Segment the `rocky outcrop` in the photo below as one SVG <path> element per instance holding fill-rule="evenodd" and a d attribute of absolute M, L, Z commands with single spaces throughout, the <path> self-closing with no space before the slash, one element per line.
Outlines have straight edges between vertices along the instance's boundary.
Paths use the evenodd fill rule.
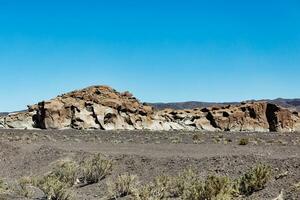
<path fill-rule="evenodd" d="M 122 129 L 139 129 L 151 127 L 154 113 L 152 107 L 140 103 L 133 95 L 128 92 L 120 93 L 107 86 L 94 86 L 96 87 L 91 87 L 59 96 L 56 98 L 49 101 L 41 102 L 36 105 L 30 106 L 29 110 L 37 113 L 33 118 L 35 128 L 48 129 L 62 129 L 66 128 L 83 129 L 101 129 L 105 130 Z"/>
<path fill-rule="evenodd" d="M 13 114 L 0 118 L 0 127 L 7 128 L 24 128 L 29 129 L 33 128 L 46 129 L 69 129 L 67 128 L 80 129 L 125 130 L 143 129 L 158 130 L 188 130 L 225 131 L 252 131 L 265 132 L 269 131 L 284 132 L 300 131 L 300 117 L 298 112 L 289 110 L 267 102 L 248 102 L 237 105 L 215 106 L 211 107 L 180 110 L 167 109 L 163 110 L 154 110 L 151 106 L 141 103 L 129 92 L 120 93 L 113 89 L 107 86 L 95 86 L 61 95 L 51 100 L 42 102 L 28 107 L 28 112 L 19 113 Z"/>
<path fill-rule="evenodd" d="M 0 118 L 0 128 L 7 128 L 26 129 L 30 129 L 34 128 L 34 123 L 32 119 L 32 118 L 34 115 L 34 113 L 32 112 L 21 112 L 19 113 L 12 113 L 6 116 Z"/>
<path fill-rule="evenodd" d="M 294 112 L 276 105 L 265 102 L 256 102 L 243 103 L 240 105 L 230 105 L 226 106 L 202 108 L 190 110 L 177 110 L 167 109 L 159 112 L 160 114 L 169 120 L 183 125 L 184 127 L 188 126 L 198 130 L 219 131 L 236 131 L 273 132 L 285 132 L 300 131 L 299 126 L 300 120 L 299 113 L 294 111 Z"/>

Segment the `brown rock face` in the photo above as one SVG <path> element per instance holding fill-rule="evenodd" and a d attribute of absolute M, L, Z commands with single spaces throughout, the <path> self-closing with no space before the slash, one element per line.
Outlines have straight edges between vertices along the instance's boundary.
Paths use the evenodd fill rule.
<path fill-rule="evenodd" d="M 102 129 L 106 130 L 117 129 L 136 129 L 137 120 L 147 124 L 147 119 L 153 112 L 152 107 L 146 106 L 142 104 L 128 92 L 120 93 L 107 86 L 94 86 L 78 91 L 76 91 L 59 96 L 56 98 L 49 101 L 42 102 L 36 105 L 30 106 L 28 110 L 36 111 L 36 115 L 34 117 L 35 127 L 43 129 L 61 129 L 65 128 L 86 129 Z"/>
<path fill-rule="evenodd" d="M 282 108 L 274 104 L 265 102 L 243 103 L 239 105 L 210 107 L 206 108 L 199 108 L 191 110 L 176 110 L 168 109 L 159 111 L 155 111 L 152 107 L 141 103 L 129 92 L 120 93 L 113 89 L 107 86 L 94 86 L 62 95 L 49 101 L 41 102 L 35 105 L 29 107 L 28 112 L 11 115 L 0 118 L 0 127 L 7 128 L 29 128 L 52 129 L 63 129 L 67 128 L 82 129 L 91 129 L 114 130 L 121 129 L 130 130 L 139 129 L 162 130 L 188 130 L 225 131 L 249 131 L 268 132 L 266 131 L 283 132 L 300 131 L 300 117 L 298 112 Z"/>

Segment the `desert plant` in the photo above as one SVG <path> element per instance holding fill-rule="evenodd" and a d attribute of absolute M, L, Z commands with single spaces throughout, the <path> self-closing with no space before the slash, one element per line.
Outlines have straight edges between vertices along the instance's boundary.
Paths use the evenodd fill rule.
<path fill-rule="evenodd" d="M 0 194 L 4 192 L 6 190 L 4 182 L 1 178 L 0 180 Z"/>
<path fill-rule="evenodd" d="M 179 196 L 181 196 L 183 200 L 199 200 L 201 197 L 202 190 L 203 188 L 203 184 L 200 179 L 196 178 L 192 183 L 185 182 L 185 186 L 182 191 L 182 195 Z"/>
<path fill-rule="evenodd" d="M 233 182 L 227 177 L 209 176 L 205 181 L 203 185 L 202 190 L 200 193 L 200 199 L 213 200 L 228 200 L 232 199 L 232 195 L 234 191 L 233 184 Z"/>
<path fill-rule="evenodd" d="M 81 174 L 86 184 L 90 184 L 97 183 L 103 179 L 108 175 L 109 175 L 112 169 L 112 161 L 106 158 L 104 155 L 100 154 L 96 154 L 88 158 L 82 162 L 80 166 L 81 170 Z"/>
<path fill-rule="evenodd" d="M 300 191 L 300 182 L 293 184 L 292 188 L 291 186 L 292 190 L 299 191 Z"/>
<path fill-rule="evenodd" d="M 198 144 L 202 142 L 201 135 L 199 134 L 194 134 L 192 137 L 193 143 Z"/>
<path fill-rule="evenodd" d="M 209 176 L 204 180 L 201 180 L 193 170 L 189 169 L 184 171 L 183 173 L 176 176 L 165 176 L 165 175 L 156 177 L 153 182 L 136 188 L 131 192 L 133 200 L 159 200 L 170 199 L 195 200 L 229 200 L 239 195 L 249 195 L 256 191 L 263 189 L 270 177 L 271 169 L 265 165 L 258 165 L 245 174 L 240 179 L 232 180 L 228 177 L 216 176 L 215 175 Z M 130 193 L 126 193 L 127 196 Z"/>
<path fill-rule="evenodd" d="M 158 198 L 160 199 L 164 199 L 170 197 L 171 197 L 175 194 L 177 189 L 175 184 L 175 177 L 173 177 L 165 175 L 160 175 L 162 176 L 157 176 L 154 180 L 154 182 L 152 186 L 153 189 L 152 190 L 156 193 Z"/>
<path fill-rule="evenodd" d="M 178 175 L 180 176 L 175 177 L 174 180 L 175 188 L 172 192 L 174 197 L 185 196 L 189 196 L 191 192 L 192 193 L 193 193 L 192 190 L 194 191 L 195 190 L 195 186 L 198 185 L 199 181 L 196 173 L 191 169 L 187 169 L 182 173 Z"/>
<path fill-rule="evenodd" d="M 73 199 L 73 195 L 70 189 L 74 184 L 76 180 L 77 176 L 77 166 L 75 162 L 70 161 L 66 161 L 58 164 L 51 172 L 44 176 L 35 178 L 36 177 L 27 177 L 21 178 L 18 182 L 18 187 L 15 191 L 20 195 L 24 197 L 32 197 L 32 192 L 29 188 L 33 186 L 39 188 L 44 193 L 48 200 L 69 200 Z"/>
<path fill-rule="evenodd" d="M 247 138 L 241 138 L 239 142 L 239 145 L 245 145 L 249 144 L 249 139 Z"/>
<path fill-rule="evenodd" d="M 143 186 L 139 187 L 136 188 L 133 193 L 133 199 L 136 200 L 159 200 L 168 199 L 176 196 L 178 196 L 174 194 L 178 194 L 176 186 L 175 177 L 167 176 L 168 175 L 163 175 L 161 176 L 157 176 L 154 180 L 154 181 L 147 184 Z"/>
<path fill-rule="evenodd" d="M 23 197 L 29 198 L 32 197 L 33 193 L 33 192 L 30 188 L 31 186 L 36 184 L 35 180 L 33 178 L 27 177 L 23 177 L 18 180 L 18 184 L 17 187 L 15 187 L 14 191 L 19 195 Z"/>
<path fill-rule="evenodd" d="M 152 187 L 149 185 L 145 185 L 140 187 L 135 190 L 134 189 L 133 195 L 133 199 L 136 200 L 156 200 L 160 198 L 156 198 L 153 191 L 153 187 Z"/>
<path fill-rule="evenodd" d="M 164 191 L 162 188 L 158 188 L 154 183 L 149 183 L 151 184 L 148 184 L 136 189 L 133 193 L 133 199 L 136 200 L 161 200 L 168 199 L 167 195 L 166 197 Z"/>
<path fill-rule="evenodd" d="M 114 182 L 110 180 L 107 183 L 109 193 L 111 197 L 116 199 L 118 198 L 127 196 L 133 194 L 133 193 L 136 189 L 138 185 L 138 180 L 136 175 L 131 175 L 127 173 L 126 174 L 120 175 L 118 176 Z"/>
<path fill-rule="evenodd" d="M 255 192 L 263 189 L 271 177 L 271 173 L 272 171 L 270 166 L 260 164 L 250 170 L 241 177 L 239 181 L 239 190 L 240 194 L 245 195 L 250 195 Z"/>
<path fill-rule="evenodd" d="M 66 186 L 66 183 L 61 182 L 58 177 L 50 175 L 46 176 L 45 176 L 38 180 L 36 186 L 43 191 L 46 196 L 48 200 L 71 200 L 73 199 L 73 195 L 71 190 Z"/>
<path fill-rule="evenodd" d="M 57 177 L 57 178 L 60 182 L 65 183 L 68 187 L 72 187 L 75 183 L 77 179 L 78 167 L 76 163 L 72 161 L 65 161 L 60 163 L 59 163 L 50 174 L 52 176 Z"/>

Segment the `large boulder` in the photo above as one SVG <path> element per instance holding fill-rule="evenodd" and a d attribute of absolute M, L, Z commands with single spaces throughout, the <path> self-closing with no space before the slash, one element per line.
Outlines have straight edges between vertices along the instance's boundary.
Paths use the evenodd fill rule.
<path fill-rule="evenodd" d="M 33 119 L 34 113 L 32 112 L 21 112 L 19 113 L 13 113 L 1 118 L 0 121 L 0 128 L 4 128 L 23 129 L 33 129 L 34 127 L 34 123 Z"/>
<path fill-rule="evenodd" d="M 105 130 L 124 129 L 140 129 L 147 128 L 147 120 L 153 113 L 152 107 L 142 104 L 128 92 L 120 93 L 113 89 L 107 86 L 94 86 L 62 95 L 49 101 L 41 102 L 40 103 L 29 107 L 30 112 L 35 110 L 36 114 L 34 117 L 35 123 L 38 128 L 45 129 L 62 129 L 66 128 L 83 129 L 101 129 Z"/>

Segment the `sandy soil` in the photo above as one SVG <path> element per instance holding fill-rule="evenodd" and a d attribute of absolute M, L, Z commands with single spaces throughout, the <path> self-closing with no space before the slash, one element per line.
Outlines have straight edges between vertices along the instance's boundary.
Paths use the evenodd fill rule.
<path fill-rule="evenodd" d="M 107 155 L 115 161 L 111 177 L 127 172 L 138 175 L 143 182 L 151 181 L 155 175 L 166 174 L 174 175 L 190 167 L 196 169 L 200 176 L 204 177 L 210 174 L 226 175 L 232 177 L 238 177 L 250 168 L 259 163 L 264 163 L 273 167 L 273 177 L 265 189 L 254 194 L 246 199 L 274 199 L 283 189 L 285 199 L 300 200 L 300 191 L 293 186 L 300 182 L 300 133 L 218 133 L 184 132 L 119 131 L 76 131 L 72 130 L 56 131 L 24 130 L 0 130 L 0 177 L 10 183 L 24 176 L 41 175 L 51 170 L 58 160 L 67 159 L 73 159 L 79 161 L 87 155 L 93 153 L 102 153 Z M 75 189 L 77 199 L 95 200 L 100 199 L 106 192 L 106 179 L 97 184 Z M 246 145 L 239 145 L 239 141 L 243 138 L 248 138 L 250 142 Z M 279 174 L 286 174 L 286 176 L 276 179 Z M 23 199 L 15 197 L 6 197 L 10 199 Z"/>

